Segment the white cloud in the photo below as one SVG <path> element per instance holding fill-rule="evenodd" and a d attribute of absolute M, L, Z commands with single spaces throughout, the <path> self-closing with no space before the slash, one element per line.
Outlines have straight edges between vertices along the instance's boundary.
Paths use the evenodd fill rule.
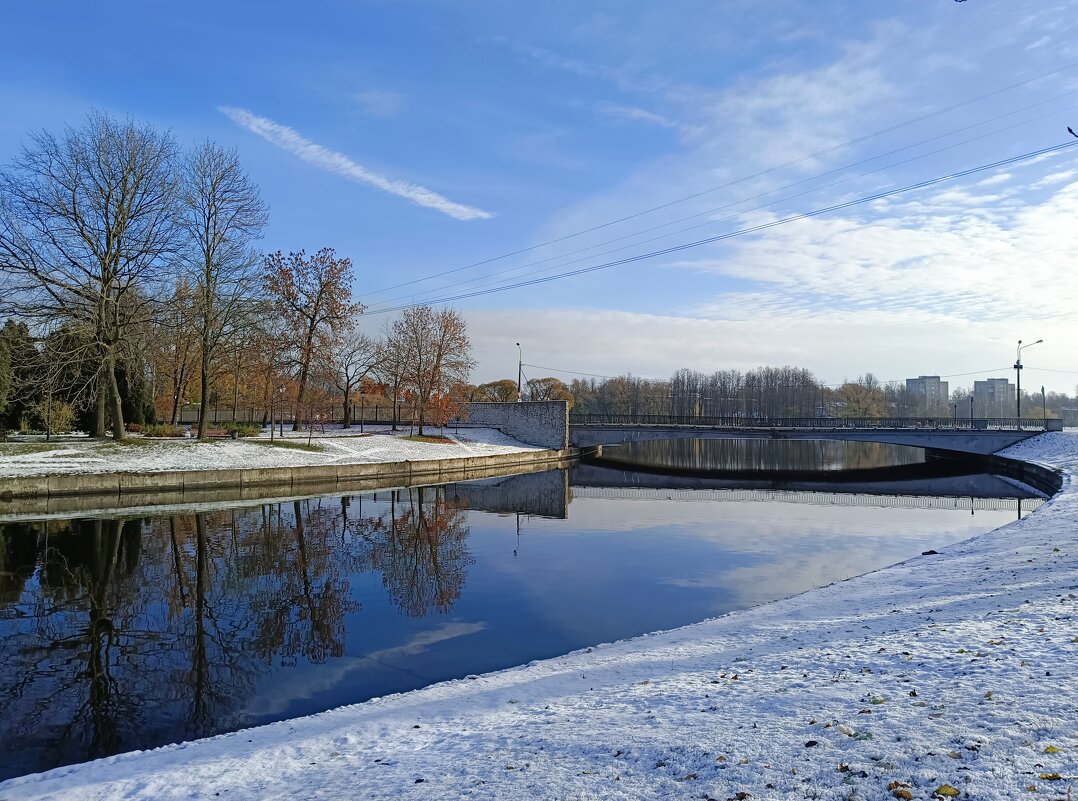
<path fill-rule="evenodd" d="M 435 210 L 459 220 L 488 219 L 494 215 L 486 211 L 454 202 L 435 192 L 417 184 L 390 178 L 368 170 L 341 153 L 328 149 L 305 138 L 295 130 L 241 108 L 223 106 L 218 109 L 237 124 L 286 151 L 319 168 L 336 174 L 358 183 L 374 187 L 393 195 L 404 198 L 418 205 Z"/>
<path fill-rule="evenodd" d="M 362 112 L 368 116 L 383 119 L 395 117 L 402 111 L 405 105 L 404 96 L 396 92 L 384 90 L 368 90 L 355 94 L 355 100 Z"/>
<path fill-rule="evenodd" d="M 1033 188 L 1041 188 L 1067 182 L 1073 180 L 1078 174 L 1078 170 L 1065 170 L 1047 175 L 1036 181 L 1032 185 Z"/>
<path fill-rule="evenodd" d="M 659 114 L 639 108 L 608 103 L 604 103 L 599 106 L 598 110 L 601 115 L 612 118 L 645 123 L 665 128 L 676 128 L 676 123 Z"/>

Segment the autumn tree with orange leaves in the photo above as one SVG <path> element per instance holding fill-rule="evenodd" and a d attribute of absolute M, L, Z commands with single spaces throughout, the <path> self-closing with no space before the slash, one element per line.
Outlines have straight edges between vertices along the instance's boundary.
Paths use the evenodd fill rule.
<path fill-rule="evenodd" d="M 436 310 L 429 306 L 423 305 L 406 309 L 392 327 L 392 347 L 398 351 L 403 361 L 403 386 L 414 395 L 417 409 L 419 433 L 423 434 L 424 424 L 432 419 L 435 399 L 447 397 L 456 385 L 466 382 L 475 363 L 471 357 L 471 346 L 463 316 L 457 311 L 447 308 Z"/>
<path fill-rule="evenodd" d="M 303 250 L 285 256 L 281 251 L 265 256 L 266 288 L 284 322 L 297 373 L 295 411 L 292 430 L 302 430 L 304 423 L 303 414 L 311 368 L 317 356 L 328 352 L 335 336 L 345 335 L 351 328 L 353 316 L 361 313 L 364 307 L 352 300 L 351 284 L 353 278 L 351 261 L 346 258 L 337 258 L 333 249 L 326 247 L 309 258 Z"/>

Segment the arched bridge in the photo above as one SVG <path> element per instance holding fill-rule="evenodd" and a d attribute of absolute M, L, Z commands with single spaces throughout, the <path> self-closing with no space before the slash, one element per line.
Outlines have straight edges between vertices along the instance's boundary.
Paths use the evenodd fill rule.
<path fill-rule="evenodd" d="M 570 416 L 570 444 L 581 448 L 646 441 L 682 439 L 846 440 L 875 442 L 984 455 L 991 454 L 1048 430 L 1061 430 L 1058 420 L 1044 420 L 1028 418 L 772 418 L 682 417 L 663 415 L 588 415 Z"/>

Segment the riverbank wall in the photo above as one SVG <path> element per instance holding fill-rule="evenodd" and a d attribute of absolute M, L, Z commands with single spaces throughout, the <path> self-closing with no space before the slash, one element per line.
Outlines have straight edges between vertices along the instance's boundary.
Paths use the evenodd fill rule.
<path fill-rule="evenodd" d="M 331 493 L 339 490 L 362 491 L 371 489 L 455 482 L 548 469 L 580 457 L 582 450 L 566 448 L 529 451 L 472 457 L 374 463 L 359 463 L 290 467 L 126 473 L 85 473 L 19 477 L 6 480 L 0 490 L 0 515 L 50 514 L 66 508 L 127 507 L 173 503 L 210 502 L 234 499 L 245 500 L 276 496 Z M 79 498 L 93 498 L 89 506 Z"/>

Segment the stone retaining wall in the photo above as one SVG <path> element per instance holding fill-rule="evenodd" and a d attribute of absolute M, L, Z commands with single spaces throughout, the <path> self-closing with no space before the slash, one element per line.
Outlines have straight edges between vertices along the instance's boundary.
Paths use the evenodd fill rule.
<path fill-rule="evenodd" d="M 531 401 L 522 403 L 504 402 L 476 402 L 468 404 L 468 414 L 465 424 L 492 427 L 522 442 L 545 448 L 561 450 L 569 448 L 569 421 L 567 401 Z"/>

